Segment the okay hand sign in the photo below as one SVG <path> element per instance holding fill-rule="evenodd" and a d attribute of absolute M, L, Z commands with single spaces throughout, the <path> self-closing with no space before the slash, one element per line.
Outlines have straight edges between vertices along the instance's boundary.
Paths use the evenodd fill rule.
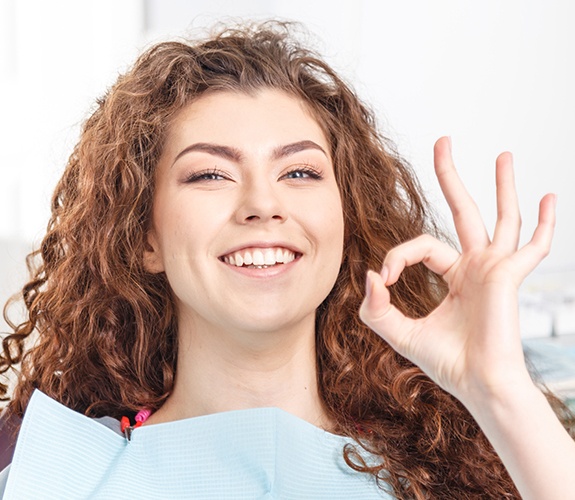
<path fill-rule="evenodd" d="M 400 245 L 388 253 L 380 274 L 370 271 L 367 280 L 367 294 L 360 311 L 361 319 L 402 355 L 416 364 L 439 385 L 466 404 L 485 396 L 505 392 L 522 383 L 531 383 L 524 361 L 520 337 L 517 295 L 519 285 L 549 252 L 555 220 L 555 195 L 546 195 L 540 203 L 538 224 L 530 242 L 518 250 L 521 223 L 514 181 L 511 153 L 502 153 L 496 160 L 496 178 L 498 217 L 493 239 L 489 237 L 477 206 L 466 190 L 454 167 L 450 139 L 445 136 L 437 141 L 433 152 L 436 174 L 452 213 L 461 248 L 461 253 L 427 234 Z M 387 287 L 394 284 L 405 267 L 420 262 L 443 277 L 449 286 L 449 293 L 440 305 L 427 317 L 419 319 L 407 318 L 391 304 Z"/>

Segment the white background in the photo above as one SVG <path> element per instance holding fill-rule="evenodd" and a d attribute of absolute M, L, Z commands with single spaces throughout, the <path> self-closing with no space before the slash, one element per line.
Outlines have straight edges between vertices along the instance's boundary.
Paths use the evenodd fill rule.
<path fill-rule="evenodd" d="M 478 2 L 455 0 L 355 0 L 336 2 L 332 0 L 221 1 L 213 0 L 0 0 L 0 300 L 20 286 L 24 273 L 22 254 L 40 241 L 47 221 L 50 195 L 78 135 L 79 127 L 96 99 L 133 60 L 140 50 L 154 41 L 193 32 L 225 17 L 277 17 L 302 21 L 315 36 L 316 47 L 378 111 L 381 127 L 398 145 L 400 151 L 414 166 L 432 202 L 449 228 L 449 216 L 433 178 L 431 156 L 433 141 L 442 134 L 452 135 L 458 169 L 485 216 L 489 229 L 495 221 L 494 160 L 499 151 L 510 150 L 514 152 L 526 242 L 536 222 L 538 200 L 549 190 L 558 194 L 558 224 L 552 253 L 536 273 L 531 292 L 556 297 L 562 304 L 571 301 L 575 271 L 574 215 L 575 211 L 575 36 L 575 4 L 567 0 L 485 0 Z M 540 319 L 531 321 L 541 332 L 550 326 Z"/>

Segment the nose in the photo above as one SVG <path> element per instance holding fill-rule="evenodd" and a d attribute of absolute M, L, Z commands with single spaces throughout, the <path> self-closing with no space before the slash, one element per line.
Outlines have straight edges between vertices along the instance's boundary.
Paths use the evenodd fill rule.
<path fill-rule="evenodd" d="M 267 179 L 253 179 L 244 184 L 240 201 L 236 214 L 237 222 L 241 224 L 266 222 L 274 220 L 280 222 L 286 221 L 287 215 L 284 204 L 280 196 L 280 187 L 277 182 L 270 181 Z"/>

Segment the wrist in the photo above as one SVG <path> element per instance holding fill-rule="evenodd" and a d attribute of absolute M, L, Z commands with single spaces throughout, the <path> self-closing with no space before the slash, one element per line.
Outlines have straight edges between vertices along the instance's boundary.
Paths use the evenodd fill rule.
<path fill-rule="evenodd" d="M 547 401 L 541 391 L 535 384 L 527 372 L 526 374 L 501 383 L 477 384 L 469 388 L 466 395 L 460 400 L 478 421 L 484 418 L 509 418 L 518 414 L 525 414 L 531 404 Z"/>

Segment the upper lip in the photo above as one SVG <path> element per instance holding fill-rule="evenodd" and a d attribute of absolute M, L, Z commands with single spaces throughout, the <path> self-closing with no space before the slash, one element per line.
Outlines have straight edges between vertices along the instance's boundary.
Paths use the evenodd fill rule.
<path fill-rule="evenodd" d="M 234 247 L 226 251 L 219 256 L 220 259 L 227 255 L 240 251 L 251 248 L 284 248 L 293 252 L 297 255 L 301 255 L 303 252 L 292 244 L 286 242 L 278 241 L 271 241 L 267 242 L 261 241 L 255 241 L 241 244 Z"/>

